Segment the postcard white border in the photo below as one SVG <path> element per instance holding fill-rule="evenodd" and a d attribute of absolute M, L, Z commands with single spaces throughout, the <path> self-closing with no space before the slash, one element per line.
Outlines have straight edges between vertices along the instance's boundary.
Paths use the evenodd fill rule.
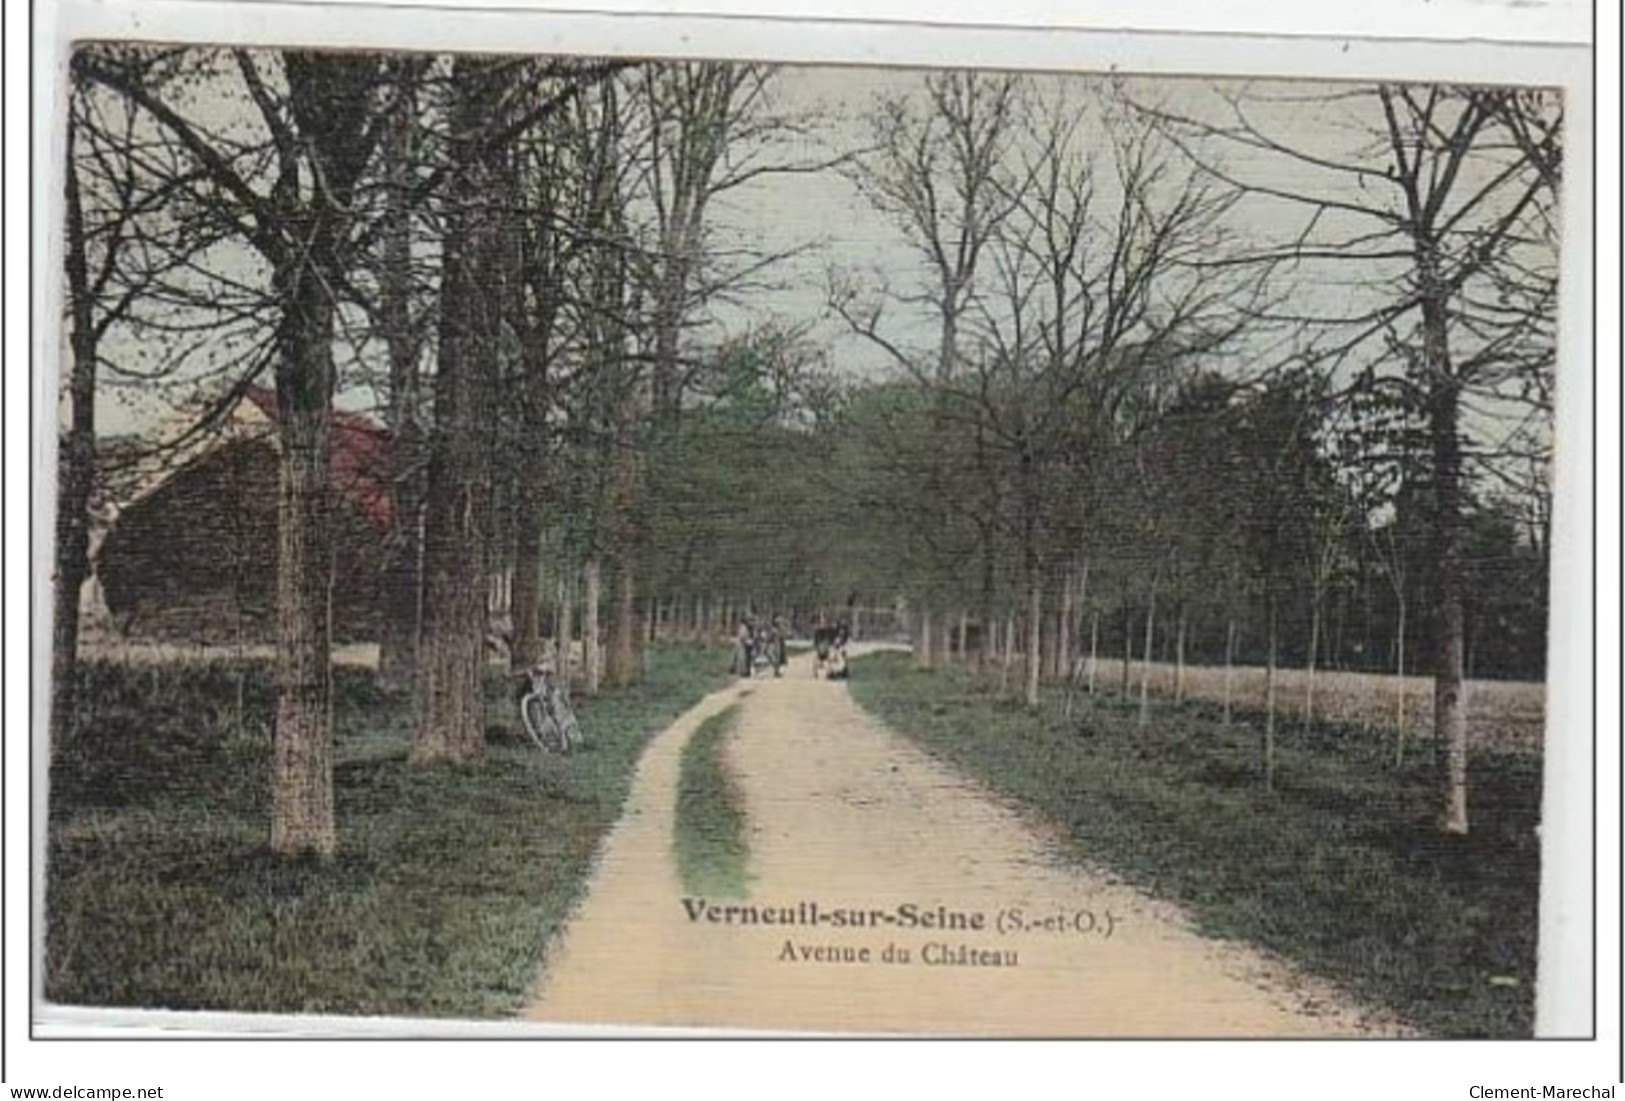
<path fill-rule="evenodd" d="M 30 232 L 37 272 L 59 271 L 60 139 L 55 121 L 67 41 L 80 37 L 142 37 L 157 40 L 772 59 L 798 63 L 944 65 L 1193 74 L 1556 84 L 1568 89 L 1571 142 L 1567 151 L 1559 408 L 1549 726 L 1566 734 L 1548 739 L 1545 844 L 1549 855 L 1542 901 L 1555 921 L 1543 924 L 1542 976 L 1561 976 L 1556 988 L 1542 978 L 1542 1029 L 1560 1033 L 1589 1032 L 1595 968 L 1619 970 L 1606 934 L 1591 961 L 1593 933 L 1617 929 L 1617 909 L 1599 931 L 1592 928 L 1591 866 L 1571 867 L 1575 853 L 1590 853 L 1592 772 L 1590 660 L 1597 593 L 1591 592 L 1594 476 L 1589 412 L 1602 395 L 1592 391 L 1591 255 L 1571 243 L 1592 241 L 1591 72 L 1576 3 L 1525 4 L 1462 0 L 1428 4 L 1396 0 L 1314 5 L 1300 3 L 1166 4 L 1147 14 L 1145 4 L 1113 3 L 1090 8 L 1093 30 L 1059 4 L 1030 2 L 1001 8 L 1000 20 L 1026 26 L 995 26 L 969 6 L 827 4 L 818 18 L 784 22 L 794 5 L 739 0 L 705 5 L 713 14 L 647 14 L 650 5 L 605 2 L 595 11 L 520 10 L 517 4 L 441 5 L 195 0 L 76 0 L 35 10 L 32 157 L 35 206 Z M 72 1013 L 39 1034 L 123 1021 L 137 1032 L 266 1026 L 263 1018 L 121 1014 Z M 8 1033 L 29 1018 L 31 994 L 15 975 L 31 952 L 20 908 L 12 907 L 6 929 Z M 35 325 L 30 395 L 35 425 L 55 405 L 55 327 Z M 34 518 L 51 516 L 54 456 L 49 433 L 39 432 L 26 459 L 38 478 L 24 487 Z M 59 317 L 60 282 L 44 277 L 33 282 L 32 317 Z M 1607 983 L 1597 990 L 1597 1035 L 1618 1035 L 1617 1011 Z M 1601 866 L 1617 868 L 1617 818 L 1597 821 Z M 14 795 L 28 768 L 17 737 L 7 738 L 7 792 Z M 1618 775 L 1618 743 L 1600 737 L 1595 767 L 1605 787 Z M 14 831 L 8 839 L 7 900 L 17 900 L 23 850 Z M 48 569 L 24 587 L 34 608 L 49 606 Z M 35 561 L 49 563 L 49 522 L 33 524 Z M 49 653 L 48 625 L 39 616 L 28 632 L 36 653 Z M 34 663 L 35 701 L 44 700 L 48 663 Z M 1385 1049 L 1348 1063 L 1406 1063 Z M 1604 912 L 1614 903 L 1606 875 L 1596 885 Z M 932 18 L 929 24 L 888 22 L 912 12 Z M 8 539 L 7 593 L 13 593 L 12 542 Z M 23 826 L 10 799 L 7 825 Z M 328 1034 L 313 1018 L 294 1019 Z"/>

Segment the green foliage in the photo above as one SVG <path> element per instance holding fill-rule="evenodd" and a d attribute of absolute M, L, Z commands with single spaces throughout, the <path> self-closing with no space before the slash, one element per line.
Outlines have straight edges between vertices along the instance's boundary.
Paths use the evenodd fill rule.
<path fill-rule="evenodd" d="M 1328 724 L 1280 733 L 1274 790 L 1259 783 L 1256 749 L 1258 715 L 1224 729 L 1211 706 L 1162 706 L 1148 732 L 1137 726 L 1132 708 L 1096 696 L 1065 720 L 1054 705 L 1035 714 L 998 700 L 988 685 L 961 671 L 915 672 L 903 656 L 864 658 L 851 686 L 860 703 L 943 758 L 1038 811 L 1065 830 L 1080 860 L 1105 865 L 1139 886 L 1187 908 L 1204 934 L 1253 941 L 1442 1037 L 1528 1037 L 1532 1031 L 1539 862 L 1540 760 L 1528 754 L 1480 752 L 1472 762 L 1476 828 L 1470 837 L 1443 838 L 1432 829 L 1434 776 L 1424 760 L 1395 773 L 1380 739 Z"/>
<path fill-rule="evenodd" d="M 702 722 L 684 748 L 681 759 L 674 832 L 674 850 L 684 891 L 690 895 L 713 897 L 744 897 L 749 881 L 745 814 L 740 789 L 729 773 L 726 763 L 726 740 L 738 721 L 739 708 L 736 704 Z"/>
<path fill-rule="evenodd" d="M 856 580 L 847 567 L 854 514 L 842 486 L 867 486 L 854 466 L 850 438 L 828 429 L 834 403 L 819 356 L 793 331 L 770 327 L 719 350 L 697 376 L 693 402 L 671 428 L 650 444 L 647 531 L 650 551 L 644 575 L 652 591 L 676 594 L 700 593 L 771 608 L 814 605 L 844 598 Z"/>
<path fill-rule="evenodd" d="M 592 700 L 580 713 L 589 747 L 567 758 L 543 757 L 522 737 L 500 678 L 492 678 L 491 743 L 484 760 L 465 768 L 409 768 L 410 712 L 373 689 L 368 671 L 336 669 L 337 797 L 340 852 L 331 862 L 278 860 L 267 852 L 270 679 L 265 666 L 84 667 L 83 696 L 95 709 L 62 748 L 52 774 L 46 884 L 45 992 L 57 1004 L 274 1012 L 503 1017 L 522 1005 L 548 941 L 579 897 L 599 843 L 618 816 L 645 741 L 715 685 L 725 659 L 712 649 L 668 648 L 652 650 L 646 683 Z M 243 683 L 243 717 L 237 715 L 237 678 Z"/>

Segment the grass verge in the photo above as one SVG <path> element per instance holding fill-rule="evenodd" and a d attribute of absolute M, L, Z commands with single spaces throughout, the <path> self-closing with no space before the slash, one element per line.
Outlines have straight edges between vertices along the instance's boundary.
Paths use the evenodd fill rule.
<path fill-rule="evenodd" d="M 46 997 L 61 1004 L 239 1011 L 496 1018 L 514 1012 L 526 998 L 547 940 L 577 901 L 601 838 L 617 818 L 647 739 L 724 680 L 725 653 L 673 646 L 652 650 L 645 683 L 593 699 L 580 714 L 589 745 L 567 758 L 543 757 L 523 738 L 504 683 L 493 677 L 487 754 L 470 767 L 409 768 L 410 705 L 377 692 L 366 671 L 336 669 L 338 855 L 330 862 L 274 860 L 268 853 L 270 681 L 265 665 L 194 664 L 144 669 L 91 664 L 82 670 L 83 722 L 59 750 L 52 770 L 46 884 Z"/>
<path fill-rule="evenodd" d="M 684 747 L 681 758 L 673 844 L 684 892 L 694 896 L 743 897 L 747 892 L 749 877 L 747 869 L 748 848 L 742 797 L 724 762 L 726 739 L 738 719 L 738 703 L 704 720 Z"/>
<path fill-rule="evenodd" d="M 1068 721 L 1054 698 L 1036 713 L 998 699 L 988 683 L 963 670 L 917 672 L 905 654 L 864 657 L 850 689 L 862 705 L 933 752 L 1056 823 L 1084 858 L 1186 908 L 1203 934 L 1252 941 L 1439 1037 L 1528 1037 L 1532 1032 L 1539 861 L 1540 758 L 1535 754 L 1478 752 L 1469 770 L 1473 833 L 1445 839 L 1432 828 L 1434 779 L 1424 753 L 1396 772 L 1381 738 L 1362 737 L 1358 727 L 1279 725 L 1274 788 L 1263 787 L 1259 765 L 1260 716 L 1243 716 L 1226 728 L 1213 705 L 1160 703 L 1148 728 L 1137 727 L 1134 701 L 1084 697 Z"/>

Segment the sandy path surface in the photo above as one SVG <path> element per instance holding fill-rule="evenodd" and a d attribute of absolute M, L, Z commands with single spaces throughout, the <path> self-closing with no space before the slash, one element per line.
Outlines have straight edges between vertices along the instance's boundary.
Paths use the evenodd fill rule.
<path fill-rule="evenodd" d="M 951 1035 L 1102 1036 L 1334 1036 L 1394 1034 L 1399 1029 L 1252 949 L 1196 936 L 1178 910 L 1100 874 L 1063 864 L 1040 828 L 872 718 L 852 701 L 844 685 L 813 680 L 807 658 L 798 658 L 782 679 L 738 685 L 709 697 L 654 741 L 642 761 L 624 817 L 612 833 L 582 906 L 562 935 L 526 1020 Z M 752 881 L 748 898 L 707 900 L 709 905 L 766 907 L 811 925 L 692 919 L 672 853 L 672 826 L 680 750 L 701 721 L 737 700 L 743 705 L 728 756 L 747 803 Z M 909 925 L 907 906 L 917 914 L 945 912 L 954 930 Z M 865 927 L 838 927 L 833 914 L 842 909 L 864 911 Z M 866 961 L 809 960 L 808 955 L 855 955 L 867 950 Z M 965 964 L 962 951 L 986 962 Z"/>

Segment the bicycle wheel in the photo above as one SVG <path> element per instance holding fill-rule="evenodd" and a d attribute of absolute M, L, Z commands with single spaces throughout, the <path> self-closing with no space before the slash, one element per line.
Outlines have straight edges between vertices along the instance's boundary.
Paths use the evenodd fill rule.
<path fill-rule="evenodd" d="M 545 752 L 562 753 L 568 749 L 558 725 L 550 714 L 543 699 L 536 695 L 527 695 L 522 702 L 522 715 L 526 731 L 538 747 Z"/>

